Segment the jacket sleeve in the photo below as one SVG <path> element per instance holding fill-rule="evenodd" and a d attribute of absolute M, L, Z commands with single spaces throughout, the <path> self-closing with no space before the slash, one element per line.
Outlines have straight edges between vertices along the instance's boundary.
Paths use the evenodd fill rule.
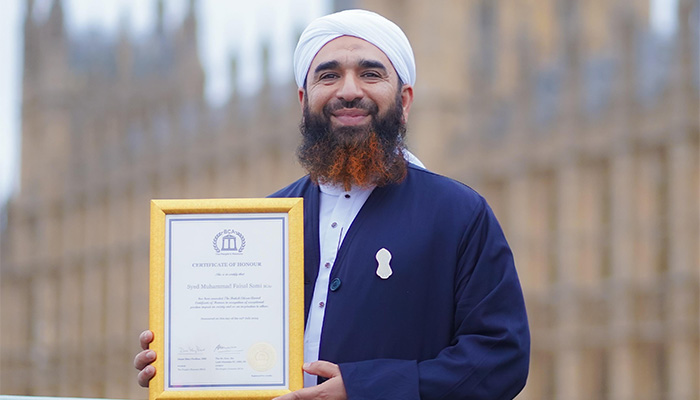
<path fill-rule="evenodd" d="M 528 374 L 530 338 L 526 312 L 522 292 L 514 265 L 513 257 L 504 235 L 490 208 L 482 200 L 482 206 L 463 236 L 455 283 L 454 336 L 451 345 L 443 349 L 435 358 L 421 361 L 381 359 L 339 364 L 349 399 L 462 399 L 477 400 L 512 399 L 523 389 Z"/>

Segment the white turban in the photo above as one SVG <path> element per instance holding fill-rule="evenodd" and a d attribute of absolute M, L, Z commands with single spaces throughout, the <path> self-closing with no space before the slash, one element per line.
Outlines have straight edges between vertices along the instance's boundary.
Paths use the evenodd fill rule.
<path fill-rule="evenodd" d="M 321 17 L 310 23 L 301 35 L 294 53 L 294 72 L 296 82 L 299 88 L 303 87 L 311 64 L 313 59 L 321 48 L 330 41 L 341 36 L 353 36 L 367 41 L 383 51 L 392 64 L 403 83 L 414 85 L 416 76 L 414 55 L 410 43 L 401 29 L 394 23 L 376 13 L 364 10 L 347 10 Z"/>

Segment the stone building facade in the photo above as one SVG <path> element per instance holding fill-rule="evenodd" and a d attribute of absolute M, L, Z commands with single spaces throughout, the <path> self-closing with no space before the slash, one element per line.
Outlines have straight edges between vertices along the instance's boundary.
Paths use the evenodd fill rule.
<path fill-rule="evenodd" d="M 124 29 L 116 38 L 98 33 L 74 38 L 66 33 L 62 4 L 56 1 L 46 22 L 37 22 L 28 17 L 25 24 L 21 190 L 9 205 L 7 230 L 3 232 L 0 298 L 2 316 L 0 394 L 145 398 L 148 393 L 137 386 L 132 362 L 139 332 L 148 327 L 148 287 L 150 198 L 263 197 L 304 174 L 293 156 L 298 138 L 299 106 L 293 81 L 281 88 L 265 82 L 259 96 L 252 98 L 233 97 L 223 108 L 213 109 L 203 99 L 204 74 L 199 59 L 195 14 L 191 11 L 177 29 L 166 29 L 162 11 L 153 35 L 135 42 Z"/>
<path fill-rule="evenodd" d="M 610 0 L 343 0 L 336 7 L 363 7 L 383 13 L 404 28 L 415 49 L 418 67 L 416 98 L 409 123 L 409 145 L 428 168 L 461 180 L 481 192 L 492 205 L 513 248 L 525 293 L 533 336 L 531 374 L 520 399 L 698 400 L 700 395 L 700 105 L 700 1 L 677 0 L 675 32 L 660 33 L 650 23 L 651 1 Z M 148 326 L 148 206 L 150 198 L 259 197 L 271 192 L 303 174 L 294 160 L 299 110 L 293 79 L 285 87 L 266 83 L 256 98 L 233 97 L 228 105 L 214 110 L 203 101 L 204 76 L 197 53 L 196 16 L 191 12 L 176 30 L 165 29 L 161 18 L 152 36 L 135 44 L 127 35 L 75 37 L 66 35 L 60 3 L 56 2 L 47 22 L 26 21 L 22 127 L 22 190 L 9 203 L 7 229 L 2 233 L 0 281 L 0 393 L 145 399 L 147 392 L 137 387 L 132 362 L 139 332 Z"/>
<path fill-rule="evenodd" d="M 696 1 L 678 0 L 675 15 L 678 23 L 673 34 L 656 31 L 650 22 L 652 2 L 619 0 L 422 1 L 418 0 L 366 1 L 357 3 L 383 13 L 403 26 L 416 51 L 419 77 L 409 130 L 417 153 L 433 169 L 472 185 L 491 202 L 512 246 L 525 292 L 533 337 L 531 371 L 528 383 L 519 399 L 587 400 L 592 399 L 698 399 L 700 395 L 699 299 L 700 243 L 699 40 L 700 4 Z"/>

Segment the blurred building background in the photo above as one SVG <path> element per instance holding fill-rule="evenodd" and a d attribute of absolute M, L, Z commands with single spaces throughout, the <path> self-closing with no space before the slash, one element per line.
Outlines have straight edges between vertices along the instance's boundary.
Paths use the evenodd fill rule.
<path fill-rule="evenodd" d="M 400 24 L 413 44 L 418 66 L 418 82 L 409 127 L 409 145 L 428 168 L 463 181 L 481 192 L 490 201 L 513 247 L 526 298 L 533 336 L 530 379 L 519 399 L 699 400 L 700 396 L 700 31 L 700 0 L 336 0 L 334 8 L 362 7 L 377 11 Z M 56 0 L 46 21 L 25 20 L 24 38 L 21 189 L 7 205 L 7 222 L 0 246 L 0 394 L 146 398 L 147 391 L 137 387 L 132 361 L 138 349 L 137 335 L 148 326 L 149 199 L 154 198 L 262 197 L 304 174 L 293 156 L 299 139 L 300 110 L 291 73 L 287 84 L 274 83 L 265 63 L 264 83 L 256 97 L 234 95 L 224 107 L 211 107 L 203 97 L 205 75 L 198 55 L 197 24 L 204 23 L 192 9 L 177 29 L 164 29 L 161 12 L 152 36 L 136 41 L 125 34 L 73 36 L 66 34 L 62 4 Z M 653 5 L 666 1 L 674 22 L 670 29 L 656 29 L 653 23 Z M 231 75 L 237 74 L 237 61 L 231 60 Z"/>

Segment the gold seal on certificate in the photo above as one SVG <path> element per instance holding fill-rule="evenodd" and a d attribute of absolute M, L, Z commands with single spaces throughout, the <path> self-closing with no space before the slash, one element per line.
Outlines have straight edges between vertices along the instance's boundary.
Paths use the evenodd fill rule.
<path fill-rule="evenodd" d="M 152 201 L 151 282 L 151 328 L 155 334 L 153 345 L 159 355 L 155 365 L 159 372 L 151 383 L 150 398 L 186 399 L 195 398 L 270 399 L 300 388 L 303 384 L 301 375 L 303 328 L 303 199 L 231 199 L 227 200 L 156 200 Z"/>
<path fill-rule="evenodd" d="M 268 343 L 255 343 L 248 351 L 247 359 L 248 363 L 254 370 L 262 372 L 270 370 L 276 364 L 276 355 L 274 347 Z"/>

